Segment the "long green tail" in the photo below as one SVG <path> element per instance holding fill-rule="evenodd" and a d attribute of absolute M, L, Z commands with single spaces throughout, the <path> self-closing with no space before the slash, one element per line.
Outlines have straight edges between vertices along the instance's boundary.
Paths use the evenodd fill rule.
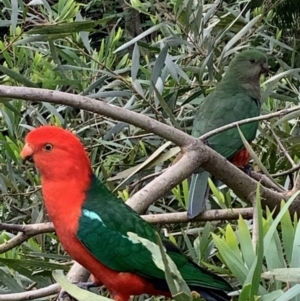
<path fill-rule="evenodd" d="M 205 211 L 206 206 L 206 202 L 209 194 L 208 179 L 211 176 L 210 173 L 202 169 L 199 173 L 195 174 L 192 175 L 189 193 L 189 197 L 188 216 L 189 218 L 193 218 L 198 215 L 204 211 Z"/>

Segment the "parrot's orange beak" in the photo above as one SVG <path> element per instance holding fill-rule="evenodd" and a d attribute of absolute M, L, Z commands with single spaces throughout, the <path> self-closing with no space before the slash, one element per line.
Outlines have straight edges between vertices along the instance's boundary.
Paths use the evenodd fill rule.
<path fill-rule="evenodd" d="M 27 143 L 26 143 L 23 148 L 20 154 L 24 161 L 25 160 L 30 159 L 32 157 L 34 152 L 31 146 Z"/>

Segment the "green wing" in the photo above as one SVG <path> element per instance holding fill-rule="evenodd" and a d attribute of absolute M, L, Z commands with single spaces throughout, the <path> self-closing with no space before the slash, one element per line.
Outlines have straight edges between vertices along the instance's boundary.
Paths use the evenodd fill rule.
<path fill-rule="evenodd" d="M 108 191 L 104 185 L 94 178 L 92 185 L 87 194 L 87 198 L 82 208 L 82 214 L 80 218 L 77 235 L 79 239 L 93 255 L 95 257 L 106 266 L 114 270 L 122 272 L 133 272 L 144 276 L 164 278 L 163 272 L 158 269 L 152 261 L 150 252 L 141 243 L 137 243 L 133 241 L 127 236 L 127 232 L 133 232 L 144 238 L 155 241 L 155 230 L 146 222 L 140 218 L 132 209 L 127 206 L 120 200 L 116 198 Z"/>
<path fill-rule="evenodd" d="M 210 131 L 233 122 L 248 118 L 255 117 L 260 115 L 260 104 L 259 99 L 255 99 L 250 96 L 243 90 L 237 90 L 236 93 L 230 93 L 220 84 L 203 102 L 198 109 L 193 126 L 192 136 L 198 137 Z M 209 146 L 220 154 L 228 159 L 232 158 L 237 153 L 244 147 L 237 128 L 233 128 L 214 135 L 207 139 Z M 255 137 L 258 126 L 258 122 L 252 122 L 239 127 L 248 141 L 252 141 Z"/>
<path fill-rule="evenodd" d="M 167 289 L 164 272 L 157 268 L 155 264 L 152 260 L 151 253 L 142 244 L 132 240 L 127 236 L 127 232 L 133 232 L 153 242 L 156 242 L 156 230 L 124 203 L 118 199 L 100 182 L 95 177 L 87 194 L 87 198 L 82 208 L 82 214 L 80 218 L 77 233 L 78 238 L 95 258 L 110 269 L 122 272 L 132 272 L 147 278 L 162 280 L 166 284 L 163 286 Z M 162 238 L 167 250 L 168 255 L 173 259 L 182 275 L 189 285 L 193 285 L 211 288 L 230 290 L 231 288 L 225 280 L 199 267 L 190 261 L 187 257 L 180 253 L 176 247 L 167 240 Z"/>

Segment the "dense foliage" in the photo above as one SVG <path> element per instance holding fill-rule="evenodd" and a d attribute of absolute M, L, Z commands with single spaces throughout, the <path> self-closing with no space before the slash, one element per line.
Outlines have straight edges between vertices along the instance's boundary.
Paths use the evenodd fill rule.
<path fill-rule="evenodd" d="M 288 27 L 297 25 L 286 22 L 275 6 L 260 3 L 250 9 L 241 1 L 194 1 L 190 0 L 140 1 L 93 1 L 80 3 L 72 0 L 62 0 L 51 2 L 34 0 L 26 4 L 19 0 L 2 0 L 0 15 L 0 81 L 1 85 L 36 87 L 84 95 L 146 115 L 190 133 L 195 109 L 221 78 L 234 54 L 244 48 L 255 47 L 268 53 L 271 74 L 262 80 L 262 115 L 296 106 L 299 101 L 299 75 L 294 68 L 299 65 L 296 43 Z M 19 155 L 25 135 L 31 127 L 50 123 L 64 126 L 75 131 L 86 145 L 96 175 L 100 178 L 125 201 L 133 194 L 169 165 L 174 158 L 174 148 L 161 138 L 150 134 L 129 124 L 68 106 L 1 98 L 0 107 L 0 222 L 27 224 L 48 221 L 43 207 L 39 176 L 32 166 L 24 166 Z M 227 276 L 237 290 L 244 287 L 239 300 L 248 300 L 249 296 L 264 296 L 262 300 L 288 300 L 295 295 L 283 295 L 284 283 L 273 279 L 258 282 L 260 272 L 275 268 L 300 267 L 296 254 L 299 250 L 299 226 L 296 219 L 284 211 L 275 223 L 270 212 L 261 220 L 260 237 L 266 248 L 255 251 L 251 241 L 252 222 L 241 219 L 230 224 L 220 223 L 169 225 L 164 226 L 171 239 L 198 263 Z M 35 288 L 42 288 L 52 283 L 51 271 L 57 269 L 69 269 L 69 260 L 53 233 L 47 233 L 31 238 L 25 243 L 0 254 L 0 293 L 21 292 L 36 281 Z M 264 166 L 277 182 L 287 188 L 292 187 L 295 175 L 291 172 L 283 173 L 299 164 L 299 111 L 261 123 L 257 138 L 252 146 L 260 161 L 253 164 L 258 171 Z M 188 193 L 187 179 L 148 209 L 153 213 L 185 211 Z M 213 187 L 212 208 L 237 208 L 250 206 L 223 185 L 220 192 Z M 1 231 L 0 244 L 15 236 L 15 232 Z M 296 285 L 289 291 L 300 292 Z M 285 13 L 295 17 L 288 8 Z M 280 221 L 281 229 L 275 230 Z"/>

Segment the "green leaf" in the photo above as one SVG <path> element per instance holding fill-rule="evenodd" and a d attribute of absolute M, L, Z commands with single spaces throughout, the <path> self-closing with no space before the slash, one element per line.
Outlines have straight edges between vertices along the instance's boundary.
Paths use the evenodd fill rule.
<path fill-rule="evenodd" d="M 23 292 L 24 290 L 20 285 L 8 272 L 8 269 L 6 273 L 1 267 L 0 270 L 0 275 L 1 283 L 7 287 L 10 291 L 14 293 Z"/>
<path fill-rule="evenodd" d="M 287 261 L 290 265 L 292 258 L 293 248 L 295 233 L 290 214 L 287 210 L 283 216 L 280 222 L 281 222 L 282 238 L 284 248 Z M 284 201 L 282 201 L 281 205 L 281 209 L 284 205 Z"/>
<path fill-rule="evenodd" d="M 279 268 L 275 269 L 272 269 L 266 272 L 262 273 L 262 277 L 269 280 L 275 278 L 275 279 L 283 282 L 287 282 L 300 283 L 300 268 Z"/>
<path fill-rule="evenodd" d="M 52 35 L 61 34 L 68 34 L 83 31 L 87 31 L 87 32 L 91 31 L 98 25 L 105 23 L 111 19 L 111 17 L 103 19 L 102 19 L 95 21 L 78 21 L 70 23 L 53 24 L 41 25 L 35 27 L 29 30 L 27 33 L 28 34 Z"/>
<path fill-rule="evenodd" d="M 260 184 L 257 185 L 256 196 L 256 219 L 258 230 L 258 239 L 256 247 L 257 263 L 256 261 L 255 269 L 253 274 L 251 292 L 251 298 L 253 301 L 256 295 L 257 297 L 259 288 L 260 282 L 260 278 L 262 270 L 263 263 L 264 249 L 263 236 L 264 238 L 263 228 L 262 217 L 263 215 L 261 206 L 260 191 Z"/>
<path fill-rule="evenodd" d="M 37 87 L 37 85 L 29 80 L 24 76 L 19 73 L 14 71 L 10 69 L 0 65 L 0 72 L 2 72 L 19 83 L 25 85 L 23 86 L 32 87 Z"/>
<path fill-rule="evenodd" d="M 152 27 L 140 34 L 139 35 L 128 42 L 117 48 L 113 53 L 116 53 L 129 47 L 148 35 L 156 31 L 161 28 L 165 24 L 159 24 L 152 26 Z"/>
<path fill-rule="evenodd" d="M 254 261 L 255 257 L 255 253 L 253 247 L 250 231 L 248 226 L 244 219 L 240 216 L 238 222 L 238 233 L 241 251 L 243 256 L 243 258 L 249 269 L 252 265 Z"/>
<path fill-rule="evenodd" d="M 100 296 L 86 290 L 82 289 L 77 286 L 73 284 L 64 276 L 63 271 L 59 270 L 55 270 L 52 274 L 55 280 L 62 288 L 64 290 L 70 295 L 75 298 L 79 301 L 89 301 L 93 300 L 94 301 L 111 301 L 113 300 L 102 296 Z"/>

